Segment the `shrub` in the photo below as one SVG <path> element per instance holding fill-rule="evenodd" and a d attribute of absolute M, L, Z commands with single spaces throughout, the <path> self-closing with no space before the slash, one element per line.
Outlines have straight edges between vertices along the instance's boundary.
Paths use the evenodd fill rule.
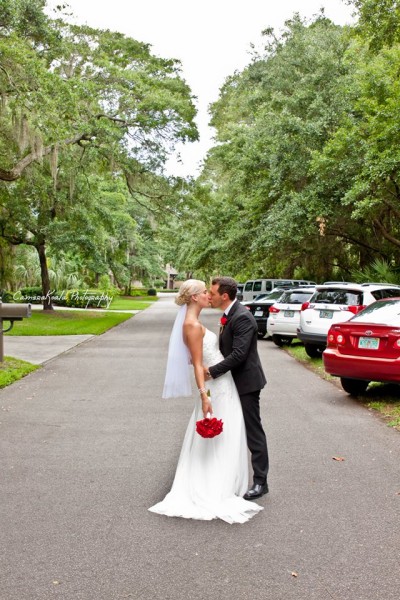
<path fill-rule="evenodd" d="M 154 288 L 150 288 L 149 290 L 148 288 L 147 295 L 150 296 L 157 296 L 157 290 Z"/>
<path fill-rule="evenodd" d="M 67 292 L 66 290 L 62 290 L 60 291 L 56 290 L 51 294 L 52 296 L 52 300 L 55 305 L 60 306 L 67 306 L 67 302 L 66 297 Z"/>
<path fill-rule="evenodd" d="M 69 290 L 66 294 L 66 306 L 68 307 L 79 308 L 85 308 L 87 302 L 84 298 L 82 293 L 81 295 L 78 290 Z"/>
<path fill-rule="evenodd" d="M 27 288 L 22 288 L 12 296 L 15 302 L 27 303 L 36 304 L 41 304 L 43 300 L 43 292 L 41 287 L 25 287 Z"/>
<path fill-rule="evenodd" d="M 100 289 L 108 289 L 112 287 L 111 284 L 110 277 L 106 274 L 104 274 L 99 277 L 98 286 L 96 286 Z"/>
<path fill-rule="evenodd" d="M 132 288 L 130 291 L 129 295 L 132 297 L 145 296 L 146 294 L 144 288 Z"/>
<path fill-rule="evenodd" d="M 66 306 L 76 308 L 87 308 L 91 307 L 98 308 L 106 308 L 108 304 L 107 298 L 105 298 L 106 294 L 102 292 L 95 290 L 69 290 L 66 294 Z"/>
<path fill-rule="evenodd" d="M 377 259 L 363 269 L 353 270 L 351 274 L 352 279 L 350 280 L 361 283 L 370 281 L 371 282 L 385 282 L 391 284 L 398 285 L 400 282 L 400 277 L 398 271 L 386 261 L 383 259 Z"/>
<path fill-rule="evenodd" d="M 116 296 L 120 296 L 122 291 L 118 288 L 114 286 L 111 285 L 107 288 L 102 288 L 98 287 L 94 292 L 100 295 L 102 294 L 113 298 Z M 95 290 L 91 290 L 92 293 Z"/>
<path fill-rule="evenodd" d="M 101 297 L 102 294 L 111 297 L 109 298 L 114 298 L 115 296 L 119 296 L 121 292 L 119 288 L 113 285 L 112 284 L 109 276 L 105 274 L 99 278 L 99 281 L 97 287 L 98 292 Z"/>
<path fill-rule="evenodd" d="M 10 303 L 14 302 L 14 294 L 11 292 L 10 292 L 4 290 L 0 290 L 0 300 L 4 303 Z"/>
<path fill-rule="evenodd" d="M 160 289 L 162 289 L 164 287 L 165 283 L 163 280 L 158 280 L 154 281 L 154 287 Z"/>

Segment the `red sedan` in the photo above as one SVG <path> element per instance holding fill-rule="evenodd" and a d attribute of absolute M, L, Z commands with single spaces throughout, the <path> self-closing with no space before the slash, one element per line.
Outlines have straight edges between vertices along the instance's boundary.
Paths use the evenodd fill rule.
<path fill-rule="evenodd" d="M 400 298 L 391 298 L 374 302 L 348 321 L 332 325 L 328 333 L 327 342 L 327 348 L 323 353 L 324 366 L 327 373 L 341 378 L 341 383 L 345 391 L 354 395 L 364 393 L 370 381 L 400 383 Z"/>

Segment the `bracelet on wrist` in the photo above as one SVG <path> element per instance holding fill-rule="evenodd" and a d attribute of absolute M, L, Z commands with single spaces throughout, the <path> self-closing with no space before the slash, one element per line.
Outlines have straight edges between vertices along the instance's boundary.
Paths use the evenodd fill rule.
<path fill-rule="evenodd" d="M 204 387 L 202 388 L 198 388 L 198 390 L 200 394 L 205 393 L 207 393 L 207 389 Z"/>

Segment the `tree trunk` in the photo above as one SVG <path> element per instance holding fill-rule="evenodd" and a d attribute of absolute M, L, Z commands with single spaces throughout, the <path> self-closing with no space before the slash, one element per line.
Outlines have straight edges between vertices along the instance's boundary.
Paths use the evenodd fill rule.
<path fill-rule="evenodd" d="M 4 291 L 8 288 L 13 290 L 13 269 L 14 251 L 14 247 L 6 241 L 0 238 L 0 286 Z"/>
<path fill-rule="evenodd" d="M 371 264 L 372 260 L 372 256 L 373 256 L 369 248 L 368 248 L 361 246 L 359 248 L 359 263 L 358 267 L 359 269 L 363 269 L 367 267 Z"/>
<path fill-rule="evenodd" d="M 132 285 L 132 279 L 130 278 L 128 283 L 124 286 L 124 295 L 129 296 L 131 295 Z"/>
<path fill-rule="evenodd" d="M 45 242 L 41 242 L 36 246 L 39 256 L 41 275 L 42 286 L 43 300 L 43 310 L 53 310 L 52 297 L 50 293 L 50 282 L 47 263 L 46 257 Z"/>

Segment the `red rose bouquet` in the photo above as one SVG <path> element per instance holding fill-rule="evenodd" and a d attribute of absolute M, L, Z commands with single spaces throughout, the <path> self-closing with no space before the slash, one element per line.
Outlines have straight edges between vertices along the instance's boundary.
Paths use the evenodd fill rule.
<path fill-rule="evenodd" d="M 210 418 L 205 418 L 196 422 L 196 432 L 204 438 L 212 438 L 220 434 L 223 430 L 223 422 L 214 417 Z"/>

